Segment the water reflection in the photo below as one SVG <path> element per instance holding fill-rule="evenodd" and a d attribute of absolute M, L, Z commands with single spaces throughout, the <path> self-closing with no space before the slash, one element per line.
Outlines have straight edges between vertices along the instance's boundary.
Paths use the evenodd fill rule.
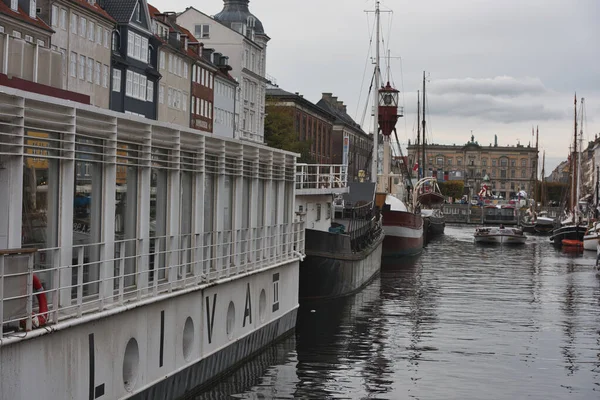
<path fill-rule="evenodd" d="M 587 254 L 574 256 L 555 251 L 546 237 L 533 238 L 523 247 L 484 247 L 473 244 L 473 229 L 449 227 L 444 237 L 430 243 L 420 257 L 400 263 L 386 260 L 380 277 L 358 294 L 344 299 L 301 307 L 296 335 L 270 349 L 258 359 L 245 365 L 242 376 L 234 375 L 198 398 L 245 398 L 402 399 L 479 398 L 585 399 L 600 398 L 600 280 L 594 273 L 595 254 Z"/>

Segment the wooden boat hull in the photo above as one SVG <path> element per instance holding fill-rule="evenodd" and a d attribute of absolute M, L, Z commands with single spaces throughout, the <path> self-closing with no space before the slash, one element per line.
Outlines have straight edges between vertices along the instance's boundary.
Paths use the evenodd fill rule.
<path fill-rule="evenodd" d="M 410 212 L 402 211 L 382 211 L 383 223 L 383 227 L 385 234 L 385 238 L 383 242 L 383 257 L 398 257 L 416 255 L 422 252 L 424 241 L 424 225 L 423 218 L 419 215 Z"/>
<path fill-rule="evenodd" d="M 426 207 L 430 207 L 436 205 L 440 205 L 444 203 L 444 197 L 441 193 L 435 192 L 431 191 L 433 192 L 428 192 L 418 195 L 418 202 L 424 206 Z"/>
<path fill-rule="evenodd" d="M 562 248 L 562 241 L 566 239 L 569 240 L 574 240 L 583 241 L 584 235 L 585 237 L 586 227 L 579 225 L 567 225 L 554 230 L 550 239 L 553 243 L 554 247 L 558 248 Z"/>

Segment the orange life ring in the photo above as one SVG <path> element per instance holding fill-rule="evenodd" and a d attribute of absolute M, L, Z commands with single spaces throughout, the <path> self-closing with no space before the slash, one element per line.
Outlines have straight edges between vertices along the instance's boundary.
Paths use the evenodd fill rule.
<path fill-rule="evenodd" d="M 32 327 L 36 328 L 44 326 L 47 322 L 48 306 L 46 295 L 43 291 L 44 289 L 39 278 L 33 273 L 33 288 L 34 292 L 39 292 L 36 295 L 38 301 L 39 311 L 36 315 L 34 312 L 32 319 Z M 24 328 L 27 321 L 22 320 L 20 325 Z"/>

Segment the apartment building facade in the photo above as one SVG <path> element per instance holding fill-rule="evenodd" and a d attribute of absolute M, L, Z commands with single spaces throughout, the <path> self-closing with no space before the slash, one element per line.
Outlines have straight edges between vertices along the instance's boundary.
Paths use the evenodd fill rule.
<path fill-rule="evenodd" d="M 95 0 L 41 0 L 44 5 L 41 9 L 40 15 L 54 30 L 51 41 L 51 47 L 62 54 L 63 64 L 62 74 L 64 88 L 70 91 L 89 95 L 91 104 L 105 109 L 109 109 L 110 89 L 109 91 L 111 64 L 111 41 L 116 22 Z"/>

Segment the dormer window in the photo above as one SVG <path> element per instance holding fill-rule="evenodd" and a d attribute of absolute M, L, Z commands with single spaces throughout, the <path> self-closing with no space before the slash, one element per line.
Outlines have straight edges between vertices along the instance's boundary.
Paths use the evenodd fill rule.
<path fill-rule="evenodd" d="M 140 3 L 136 3 L 136 5 L 134 11 L 134 17 L 135 21 L 141 23 L 141 8 L 139 4 Z"/>
<path fill-rule="evenodd" d="M 232 23 L 231 25 L 231 29 L 245 36 L 245 31 L 246 25 L 241 23 Z"/>
<path fill-rule="evenodd" d="M 198 24 L 194 26 L 194 36 L 199 39 L 211 38 L 210 37 L 210 25 L 206 24 Z"/>
<path fill-rule="evenodd" d="M 37 15 L 36 8 L 36 0 L 30 0 L 30 5 L 29 16 L 33 19 L 35 19 Z"/>
<path fill-rule="evenodd" d="M 11 9 L 14 11 L 18 11 L 18 0 L 11 0 Z"/>

